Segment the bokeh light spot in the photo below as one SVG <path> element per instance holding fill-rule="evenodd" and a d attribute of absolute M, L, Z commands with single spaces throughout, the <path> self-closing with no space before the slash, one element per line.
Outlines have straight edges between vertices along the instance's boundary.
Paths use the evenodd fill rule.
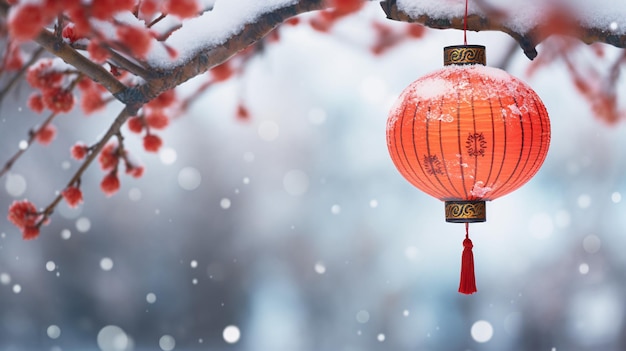
<path fill-rule="evenodd" d="M 471 335 L 473 339 L 477 342 L 482 343 L 488 342 L 492 338 L 493 334 L 493 329 L 492 325 L 488 322 L 484 320 L 479 320 L 472 325 L 471 330 Z"/>
<path fill-rule="evenodd" d="M 238 327 L 234 325 L 228 325 L 223 331 L 223 338 L 227 343 L 232 344 L 237 343 L 239 340 L 241 335 L 240 331 Z"/>

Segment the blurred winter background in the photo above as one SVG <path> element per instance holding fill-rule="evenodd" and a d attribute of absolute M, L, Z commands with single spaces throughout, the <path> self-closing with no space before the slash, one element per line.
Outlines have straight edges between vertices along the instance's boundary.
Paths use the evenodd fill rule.
<path fill-rule="evenodd" d="M 626 125 L 622 122 L 611 126 L 593 116 L 589 104 L 576 91 L 561 60 L 543 67 L 530 78 L 524 75 L 531 62 L 517 49 L 506 70 L 530 83 L 546 103 L 552 122 L 552 144 L 543 168 L 524 188 L 488 204 L 488 222 L 470 226 L 474 247 L 478 293 L 469 297 L 457 293 L 464 226 L 445 223 L 442 203 L 416 190 L 398 174 L 388 155 L 385 139 L 387 111 L 401 90 L 413 80 L 442 66 L 442 47 L 462 42 L 462 31 L 429 31 L 421 41 L 408 41 L 379 56 L 370 55 L 371 19 L 384 20 L 376 4 L 371 4 L 357 16 L 340 23 L 332 36 L 317 33 L 305 25 L 283 28 L 280 41 L 269 46 L 249 66 L 245 74 L 214 87 L 163 134 L 166 147 L 157 155 L 142 153 L 139 138 L 126 132 L 129 150 L 140 157 L 147 170 L 142 180 L 123 177 L 120 193 L 107 199 L 98 186 L 103 173 L 94 165 L 82 180 L 86 203 L 75 211 L 62 204 L 38 240 L 26 242 L 3 215 L 0 219 L 0 350 L 91 350 L 114 351 L 151 350 L 332 351 L 385 350 L 626 350 L 626 257 L 623 253 L 626 243 Z M 1 181 L 0 208 L 5 210 L 14 199 L 27 198 L 41 206 L 49 202 L 79 165 L 69 157 L 69 147 L 77 140 L 94 141 L 120 109 L 112 105 L 108 113 L 83 118 L 78 108 L 55 122 L 60 134 L 51 146 L 34 145 Z M 0 110 L 0 161 L 5 162 L 17 149 L 29 128 L 43 119 L 27 109 L 28 86 L 24 85 Z M 502 62 L 513 40 L 501 33 L 468 33 L 470 43 L 486 45 L 490 66 Z M 251 113 L 250 121 L 236 119 L 237 102 L 242 96 Z M 621 52 L 609 47 L 607 61 Z M 191 92 L 198 83 L 192 80 L 183 88 Z M 589 55 L 587 47 L 575 54 Z"/>

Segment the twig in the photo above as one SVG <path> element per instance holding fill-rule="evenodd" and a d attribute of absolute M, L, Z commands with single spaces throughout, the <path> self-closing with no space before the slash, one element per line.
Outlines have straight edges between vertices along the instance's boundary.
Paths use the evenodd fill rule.
<path fill-rule="evenodd" d="M 133 62 L 115 51 L 110 51 L 111 56 L 111 60 L 118 66 L 129 72 L 130 72 L 146 80 L 148 80 L 154 77 L 154 73 L 140 65 Z"/>
<path fill-rule="evenodd" d="M 80 180 L 83 174 L 99 154 L 110 138 L 117 134 L 127 119 L 135 114 L 138 107 L 136 106 L 126 106 L 117 116 L 107 131 L 86 157 L 82 164 L 69 181 L 65 187 L 70 187 Z M 46 221 L 63 198 L 62 192 L 60 192 L 46 208 L 41 213 L 41 218 L 37 224 L 39 226 Z"/>
<path fill-rule="evenodd" d="M 0 171 L 0 178 L 5 174 L 11 169 L 13 165 L 19 158 L 32 144 L 38 133 L 49 124 L 50 124 L 57 114 L 53 111 L 46 119 L 40 127 L 36 130 L 30 130 L 28 139 L 26 147 L 20 149 L 6 162 L 4 166 Z"/>
<path fill-rule="evenodd" d="M 147 25 L 147 28 L 150 28 L 162 20 L 168 15 L 164 13 L 163 13 L 162 14 L 152 21 Z"/>
<path fill-rule="evenodd" d="M 110 55 L 110 60 L 117 66 L 146 80 L 148 80 L 154 76 L 154 74 L 144 67 L 128 59 L 113 49 L 112 45 L 115 43 L 106 42 L 111 45 L 105 47 L 108 51 Z M 71 45 L 74 49 L 83 51 L 87 50 L 87 46 L 83 44 L 72 43 Z"/>
<path fill-rule="evenodd" d="M 7 85 L 0 90 L 0 106 L 4 98 L 17 82 L 22 78 L 29 67 L 33 65 L 35 61 L 39 58 L 44 51 L 44 48 L 38 48 L 32 55 L 28 62 L 26 62 L 23 66 L 7 83 Z"/>
<path fill-rule="evenodd" d="M 119 81 L 103 67 L 93 62 L 79 53 L 68 44 L 56 38 L 54 34 L 44 29 L 34 40 L 48 51 L 64 60 L 67 63 L 73 66 L 78 70 L 82 72 L 94 81 L 100 84 L 115 95 L 128 88 L 124 84 Z"/>

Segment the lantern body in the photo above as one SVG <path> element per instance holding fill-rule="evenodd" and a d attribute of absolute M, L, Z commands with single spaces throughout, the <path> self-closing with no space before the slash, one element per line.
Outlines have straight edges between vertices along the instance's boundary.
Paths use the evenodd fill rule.
<path fill-rule="evenodd" d="M 414 81 L 403 91 L 390 113 L 387 126 L 387 142 L 392 161 L 403 176 L 412 184 L 426 193 L 441 200 L 453 202 L 471 202 L 491 200 L 512 192 L 528 181 L 539 169 L 547 155 L 550 139 L 550 125 L 546 109 L 537 94 L 525 83 L 502 70 L 480 65 L 450 65 Z"/>

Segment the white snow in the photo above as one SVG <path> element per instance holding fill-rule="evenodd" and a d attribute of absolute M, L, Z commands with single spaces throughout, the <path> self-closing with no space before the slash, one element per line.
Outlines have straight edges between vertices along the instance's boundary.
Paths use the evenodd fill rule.
<path fill-rule="evenodd" d="M 168 69 L 183 64 L 191 59 L 200 51 L 223 44 L 231 37 L 241 32 L 246 25 L 253 22 L 263 15 L 284 7 L 290 6 L 304 0 L 218 0 L 202 2 L 204 6 L 210 9 L 198 17 L 184 20 L 164 20 L 152 29 L 156 32 L 162 33 L 179 24 L 182 26 L 170 35 L 165 44 L 176 51 L 179 56 L 171 58 L 164 46 L 154 43 L 147 57 L 147 61 L 153 68 Z M 513 30 L 520 33 L 525 33 L 546 20 L 549 13 L 548 8 L 554 4 L 552 0 L 519 1 L 497 0 L 487 0 L 480 6 L 474 1 L 469 1 L 468 14 L 484 14 L 487 7 L 508 14 L 506 23 Z M 626 32 L 626 2 L 605 1 L 601 3 L 581 0 L 572 0 L 564 3 L 577 17 L 582 26 L 595 27 L 620 34 Z M 434 18 L 444 18 L 463 16 L 465 9 L 465 0 L 397 0 L 398 8 L 414 17 L 424 14 Z M 118 16 L 116 18 L 126 23 L 137 25 L 138 20 Z"/>
<path fill-rule="evenodd" d="M 61 232 L 61 237 L 63 240 L 67 240 L 71 238 L 71 231 L 68 229 L 63 229 Z"/>
<path fill-rule="evenodd" d="M 507 95 L 519 96 L 525 100 L 532 100 L 533 90 L 526 83 L 502 70 L 497 68 L 482 65 L 458 66 L 450 65 L 416 80 L 403 91 L 400 97 L 392 108 L 392 111 L 396 111 L 403 106 L 401 102 L 409 98 L 413 104 L 419 101 L 434 101 L 444 99 L 456 99 L 459 94 L 459 99 L 469 101 L 469 97 L 484 99 Z M 527 112 L 525 106 L 518 107 L 515 105 L 511 105 L 502 110 L 503 115 L 515 117 Z M 448 114 L 433 113 L 427 115 L 427 119 L 451 122 L 455 119 Z M 469 78 L 479 76 L 486 83 L 483 85 L 469 85 Z M 393 124 L 396 119 L 390 118 L 388 123 Z M 396 112 L 391 117 L 401 115 Z M 485 89 L 486 85 L 490 88 Z"/>
<path fill-rule="evenodd" d="M 146 301 L 151 304 L 155 303 L 157 299 L 156 295 L 153 293 L 148 293 L 146 296 Z"/>
<path fill-rule="evenodd" d="M 147 60 L 152 67 L 169 68 L 187 61 L 204 48 L 216 46 L 222 44 L 229 38 L 242 31 L 246 24 L 251 23 L 264 14 L 269 13 L 277 9 L 295 4 L 299 0 L 217 0 L 213 5 L 213 9 L 204 13 L 198 17 L 183 21 L 182 28 L 176 31 L 165 42 L 178 53 L 178 57 L 173 61 L 162 45 L 154 45 L 148 56 Z"/>
<path fill-rule="evenodd" d="M 223 209 L 229 209 L 231 206 L 231 200 L 228 198 L 222 198 L 220 201 L 220 207 Z"/>
<path fill-rule="evenodd" d="M 601 29 L 610 30 L 622 33 L 626 32 L 626 2 L 608 1 L 600 1 L 570 0 L 559 2 L 569 8 L 576 16 L 581 25 L 588 27 L 597 27 Z M 484 4 L 509 15 L 506 22 L 509 27 L 518 33 L 526 33 L 538 24 L 543 22 L 549 14 L 548 8 L 554 4 L 555 0 L 514 1 L 506 0 L 486 0 Z M 397 8 L 415 17 L 422 15 L 427 15 L 434 18 L 447 18 L 451 16 L 458 17 L 463 16 L 465 9 L 465 0 L 397 0 Z M 481 15 L 486 12 L 473 1 L 469 0 L 468 13 Z"/>
<path fill-rule="evenodd" d="M 47 329 L 46 331 L 49 338 L 54 339 L 56 339 L 60 337 L 61 335 L 61 329 L 56 325 L 50 325 Z"/>
<path fill-rule="evenodd" d="M 117 326 L 113 325 L 107 325 L 100 330 L 97 335 L 97 343 L 99 348 L 103 351 L 111 351 L 126 350 L 128 346 L 131 342 L 128 336 L 124 330 Z"/>
<path fill-rule="evenodd" d="M 100 260 L 100 268 L 105 271 L 109 271 L 113 268 L 114 264 L 112 259 L 108 257 L 105 257 Z"/>
<path fill-rule="evenodd" d="M 175 346 L 175 340 L 173 336 L 169 335 L 163 335 L 159 340 L 159 345 L 162 351 L 169 351 L 174 350 Z"/>
<path fill-rule="evenodd" d="M 483 320 L 479 320 L 472 325 L 470 332 L 471 335 L 474 340 L 479 343 L 484 343 L 490 341 L 493 336 L 494 331 L 492 326 L 490 322 Z"/>
<path fill-rule="evenodd" d="M 233 325 L 228 325 L 223 331 L 223 338 L 227 343 L 232 344 L 237 343 L 239 340 L 241 335 L 240 330 L 237 326 Z"/>
<path fill-rule="evenodd" d="M 84 217 L 81 217 L 77 219 L 75 225 L 77 230 L 82 233 L 85 233 L 89 231 L 91 227 L 91 222 L 88 218 Z"/>
<path fill-rule="evenodd" d="M 415 86 L 414 90 L 414 94 L 422 100 L 436 99 L 442 96 L 448 95 L 456 91 L 456 85 L 451 81 L 441 76 L 433 76 L 420 80 L 420 84 Z"/>
<path fill-rule="evenodd" d="M 200 185 L 202 181 L 202 176 L 200 172 L 196 168 L 192 167 L 185 167 L 179 171 L 178 178 L 178 183 L 181 188 L 190 191 L 197 189 Z"/>
<path fill-rule="evenodd" d="M 544 13 L 543 9 L 547 0 L 528 2 L 524 1 L 522 2 L 497 0 L 499 1 L 486 1 L 497 9 L 513 15 L 507 20 L 507 24 L 515 31 L 522 33 L 527 32 L 539 23 Z M 421 15 L 427 15 L 433 18 L 463 17 L 465 10 L 465 0 L 427 0 L 423 1 L 409 0 L 398 0 L 397 3 L 398 8 L 414 17 Z M 469 1 L 468 14 L 473 14 L 484 15 L 485 11 L 476 5 L 473 1 Z"/>
<path fill-rule="evenodd" d="M 0 284 L 4 285 L 8 285 L 11 281 L 11 276 L 7 273 L 0 273 Z"/>
<path fill-rule="evenodd" d="M 319 261 L 315 263 L 314 268 L 315 272 L 319 274 L 323 274 L 326 272 L 326 268 L 325 264 L 321 261 Z"/>
<path fill-rule="evenodd" d="M 492 189 L 491 187 L 485 186 L 483 181 L 477 181 L 474 185 L 471 191 L 471 195 L 476 197 L 479 198 L 484 198 Z"/>

